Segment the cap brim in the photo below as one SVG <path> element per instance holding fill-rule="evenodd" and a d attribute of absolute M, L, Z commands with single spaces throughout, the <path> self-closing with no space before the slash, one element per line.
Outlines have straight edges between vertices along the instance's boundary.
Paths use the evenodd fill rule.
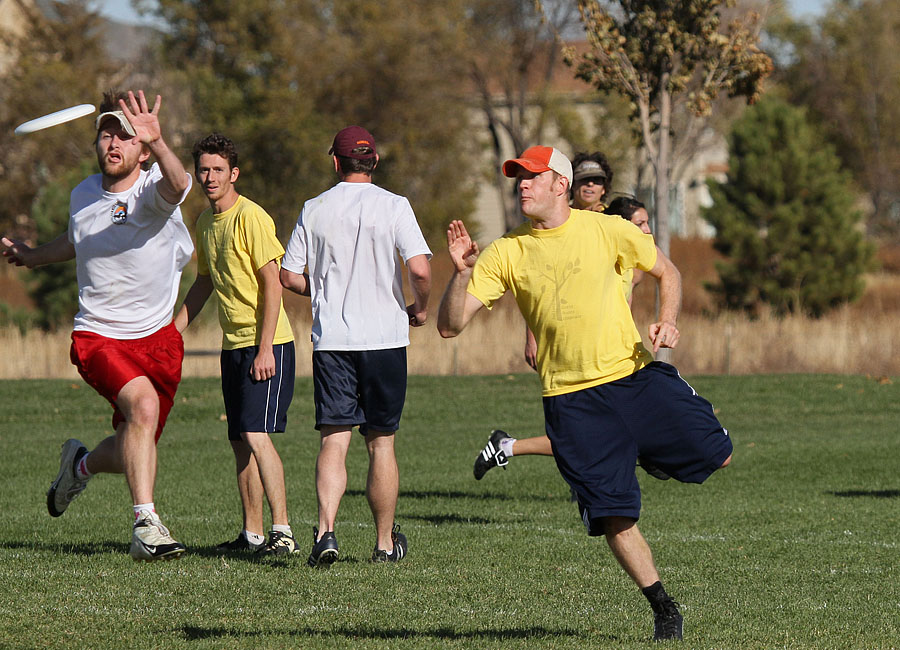
<path fill-rule="evenodd" d="M 119 124 L 123 130 L 131 136 L 134 137 L 136 133 L 133 127 L 127 119 L 122 111 L 107 111 L 98 116 L 95 122 L 95 127 L 98 131 L 106 119 L 115 119 Z"/>
<path fill-rule="evenodd" d="M 576 173 L 573 180 L 581 180 L 587 178 L 596 178 L 604 180 L 606 179 L 606 175 L 602 173 L 597 173 L 594 171 L 589 172 Z"/>
<path fill-rule="evenodd" d="M 540 173 L 552 170 L 545 164 L 529 159 L 513 159 L 505 162 L 502 167 L 504 175 L 511 178 L 515 177 L 518 173 L 516 168 L 520 167 L 533 173 Z"/>

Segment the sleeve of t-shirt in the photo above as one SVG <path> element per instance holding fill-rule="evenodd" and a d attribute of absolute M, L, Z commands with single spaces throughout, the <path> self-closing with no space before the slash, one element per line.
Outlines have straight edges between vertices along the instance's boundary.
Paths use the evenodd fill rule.
<path fill-rule="evenodd" d="M 282 262 L 282 268 L 298 274 L 302 274 L 306 268 L 307 262 L 307 246 L 304 219 L 306 211 L 306 205 L 299 217 L 286 248 Z"/>
<path fill-rule="evenodd" d="M 657 249 L 652 235 L 644 233 L 636 226 L 622 219 L 612 220 L 613 228 L 617 236 L 617 261 L 620 269 L 639 268 L 647 272 L 655 265 L 657 258 Z"/>
<path fill-rule="evenodd" d="M 502 258 L 496 240 L 482 252 L 477 261 L 467 287 L 467 291 L 485 305 L 488 309 L 492 308 L 494 302 L 500 298 L 508 289 L 503 268 Z"/>
<path fill-rule="evenodd" d="M 398 201 L 398 214 L 395 223 L 395 238 L 396 246 L 404 262 L 418 255 L 426 255 L 429 260 L 432 254 L 418 224 L 413 211 L 407 199 L 403 198 Z"/>
<path fill-rule="evenodd" d="M 274 220 L 263 210 L 259 208 L 245 211 L 241 225 L 246 247 L 254 269 L 259 269 L 273 260 L 280 260 L 284 254 L 284 250 L 276 236 Z"/>

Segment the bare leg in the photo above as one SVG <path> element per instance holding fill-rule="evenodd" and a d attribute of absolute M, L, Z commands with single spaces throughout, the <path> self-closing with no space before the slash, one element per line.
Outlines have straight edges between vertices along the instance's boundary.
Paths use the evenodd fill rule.
<path fill-rule="evenodd" d="M 244 530 L 260 535 L 264 535 L 263 506 L 262 500 L 264 495 L 263 486 L 259 473 L 256 460 L 249 445 L 243 440 L 230 440 L 235 457 L 236 471 L 238 488 L 242 507 Z"/>
<path fill-rule="evenodd" d="M 316 485 L 318 508 L 318 526 L 320 535 L 325 532 L 333 531 L 338 509 L 347 484 L 346 457 L 352 435 L 351 431 L 343 427 L 322 425 L 321 430 L 321 445 L 316 464 Z"/>
<path fill-rule="evenodd" d="M 371 432 L 365 437 L 369 456 L 369 469 L 366 490 L 368 502 L 375 521 L 376 531 L 376 548 L 388 551 L 393 551 L 391 532 L 393 526 L 399 490 L 399 473 L 394 451 L 394 432 Z"/>
<path fill-rule="evenodd" d="M 541 436 L 519 439 L 514 442 L 512 447 L 514 456 L 525 455 L 541 455 L 552 456 L 552 448 L 549 438 L 546 436 Z"/>
<path fill-rule="evenodd" d="M 278 453 L 268 434 L 264 432 L 248 432 L 242 434 L 250 448 L 255 460 L 254 464 L 257 469 L 257 480 L 261 482 L 261 486 L 264 491 L 269 504 L 274 525 L 288 525 L 288 519 L 286 507 L 286 492 L 283 465 Z"/>
<path fill-rule="evenodd" d="M 652 585 L 660 579 L 655 566 L 650 548 L 640 532 L 634 520 L 624 517 L 607 517 L 604 521 L 606 539 L 611 550 L 619 563 L 637 585 L 641 589 Z"/>
<path fill-rule="evenodd" d="M 157 454 L 155 438 L 159 415 L 159 402 L 157 394 L 148 377 L 141 376 L 130 380 L 120 391 L 115 402 L 126 420 L 117 427 L 116 434 L 103 440 L 88 457 L 88 469 L 93 473 L 124 473 L 135 504 L 152 502 L 156 475 Z"/>

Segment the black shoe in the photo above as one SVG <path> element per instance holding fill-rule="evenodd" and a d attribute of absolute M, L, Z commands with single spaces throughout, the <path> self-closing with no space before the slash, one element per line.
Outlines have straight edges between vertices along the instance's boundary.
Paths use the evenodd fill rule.
<path fill-rule="evenodd" d="M 290 535 L 275 530 L 271 530 L 266 544 L 257 550 L 257 553 L 264 555 L 280 555 L 296 553 L 300 552 L 295 539 Z"/>
<path fill-rule="evenodd" d="M 480 453 L 476 459 L 473 471 L 476 480 L 480 480 L 488 470 L 496 466 L 505 467 L 508 463 L 508 459 L 505 453 L 501 450 L 500 445 L 501 441 L 510 437 L 506 432 L 499 430 L 493 430 L 486 446 Z"/>
<path fill-rule="evenodd" d="M 376 563 L 387 562 L 398 562 L 407 555 L 408 543 L 405 535 L 399 532 L 399 525 L 395 523 L 391 533 L 393 548 L 391 552 L 375 548 L 370 562 Z"/>
<path fill-rule="evenodd" d="M 671 478 L 668 474 L 652 463 L 645 458 L 638 456 L 638 463 L 644 471 L 651 476 L 660 480 L 667 480 Z"/>
<path fill-rule="evenodd" d="M 654 607 L 654 641 L 682 640 L 683 636 L 683 617 L 678 610 L 679 604 L 673 600 L 669 599 Z"/>
<path fill-rule="evenodd" d="M 325 532 L 319 539 L 319 532 L 317 527 L 314 527 L 314 543 L 308 559 L 308 566 L 316 568 L 327 568 L 337 560 L 339 552 L 337 540 L 333 531 Z"/>
<path fill-rule="evenodd" d="M 216 546 L 215 550 L 219 552 L 236 552 L 245 551 L 256 552 L 262 549 L 265 543 L 253 543 L 246 538 L 243 532 L 241 532 L 236 539 L 224 542 Z"/>

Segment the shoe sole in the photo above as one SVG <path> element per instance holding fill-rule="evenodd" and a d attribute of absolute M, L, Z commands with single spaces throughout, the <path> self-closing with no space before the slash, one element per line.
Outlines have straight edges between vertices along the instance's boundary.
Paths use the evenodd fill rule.
<path fill-rule="evenodd" d="M 148 558 L 149 557 L 139 557 L 131 556 L 135 562 L 153 562 L 162 560 L 166 561 L 177 560 L 184 554 L 186 549 L 180 549 L 182 550 L 172 551 L 168 553 Z"/>
<path fill-rule="evenodd" d="M 78 454 L 78 451 L 84 447 L 79 443 L 71 459 L 67 463 L 64 457 L 66 452 L 63 450 L 59 471 L 56 478 L 52 483 L 47 493 L 47 505 L 48 513 L 53 517 L 59 517 L 63 515 L 69 504 L 61 511 L 57 511 L 55 505 L 55 497 L 57 488 L 60 481 L 69 464 L 72 465 L 85 454 Z M 65 447 L 68 441 L 62 445 Z M 86 448 L 84 453 L 87 453 Z"/>
<path fill-rule="evenodd" d="M 333 563 L 337 561 L 339 553 L 337 549 L 326 549 L 320 553 L 317 559 L 309 558 L 308 563 L 310 567 L 326 569 L 330 567 Z"/>

